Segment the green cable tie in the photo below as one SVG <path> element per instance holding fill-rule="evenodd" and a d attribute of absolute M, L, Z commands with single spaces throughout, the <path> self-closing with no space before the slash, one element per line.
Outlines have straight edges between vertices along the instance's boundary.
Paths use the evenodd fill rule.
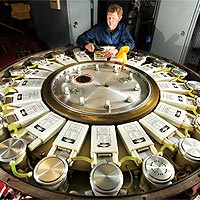
<path fill-rule="evenodd" d="M 77 161 L 78 160 L 85 161 L 89 163 L 92 163 L 93 161 L 94 160 L 84 156 L 78 156 L 70 159 L 73 161 Z"/>
<path fill-rule="evenodd" d="M 13 130 L 14 130 L 14 134 L 17 134 L 18 132 L 18 131 L 17 127 L 13 124 L 9 124 L 8 127 L 9 128 Z"/>
<path fill-rule="evenodd" d="M 191 89 L 188 93 L 191 97 L 195 97 L 195 96 L 192 92 L 192 91 Z"/>
<path fill-rule="evenodd" d="M 166 148 L 170 146 L 174 147 L 174 144 L 167 144 L 163 145 L 160 149 L 159 152 L 163 152 Z"/>
<path fill-rule="evenodd" d="M 11 87 L 7 86 L 5 87 L 6 89 L 4 93 L 6 96 L 10 91 Z"/>
<path fill-rule="evenodd" d="M 10 164 L 12 172 L 16 177 L 20 178 L 24 178 L 31 177 L 32 176 L 32 172 L 26 173 L 21 173 L 17 171 L 16 166 L 16 162 L 14 161 L 10 161 L 9 166 Z"/>
<path fill-rule="evenodd" d="M 195 116 L 199 115 L 198 114 L 197 112 L 198 106 L 197 104 L 195 107 L 194 105 L 194 108 L 192 110 Z"/>
<path fill-rule="evenodd" d="M 7 112 L 7 109 L 8 105 L 6 104 L 5 104 L 1 106 L 3 111 L 4 116 Z"/>
<path fill-rule="evenodd" d="M 186 129 L 184 130 L 184 134 L 186 137 L 190 137 L 189 132 L 188 134 L 189 129 Z"/>
<path fill-rule="evenodd" d="M 184 80 L 183 80 L 179 75 L 177 79 L 179 82 L 185 83 L 184 82 L 186 81 Z"/>

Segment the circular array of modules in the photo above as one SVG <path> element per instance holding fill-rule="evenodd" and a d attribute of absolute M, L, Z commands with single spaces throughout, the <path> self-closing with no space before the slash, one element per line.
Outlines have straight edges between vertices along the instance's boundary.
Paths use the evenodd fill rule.
<path fill-rule="evenodd" d="M 129 53 L 127 63 L 123 63 L 115 58 L 104 58 L 103 52 L 87 53 L 76 47 L 53 49 L 28 56 L 8 66 L 1 71 L 0 93 L 1 101 L 0 161 L 1 169 L 0 179 L 23 193 L 42 199 L 56 199 L 82 199 L 86 197 L 90 199 L 106 197 L 129 199 L 136 197 L 140 199 L 157 198 L 161 199 L 174 198 L 179 194 L 192 195 L 187 191 L 199 182 L 200 150 L 200 125 L 199 121 L 200 89 L 199 75 L 186 67 L 164 58 L 139 51 L 133 51 Z"/>

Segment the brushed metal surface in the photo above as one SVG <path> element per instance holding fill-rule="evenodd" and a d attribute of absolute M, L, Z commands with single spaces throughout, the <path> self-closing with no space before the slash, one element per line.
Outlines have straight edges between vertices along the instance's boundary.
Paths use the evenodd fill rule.
<path fill-rule="evenodd" d="M 93 121 L 99 123 L 103 122 L 106 123 L 113 123 L 126 121 L 129 119 L 140 117 L 145 113 L 145 114 L 154 108 L 158 101 L 159 95 L 158 87 L 151 77 L 137 69 L 127 66 L 123 67 L 120 64 L 103 62 L 85 62 L 71 65 L 58 70 L 48 77 L 43 86 L 42 93 L 46 103 L 61 115 L 74 119 L 78 119 L 85 122 L 89 122 Z M 110 109 L 107 109 L 105 105 L 109 99 L 110 105 Z M 80 104 L 80 98 L 84 98 L 84 104 Z M 65 94 L 66 87 L 68 92 Z M 98 71 L 96 68 L 98 64 Z"/>

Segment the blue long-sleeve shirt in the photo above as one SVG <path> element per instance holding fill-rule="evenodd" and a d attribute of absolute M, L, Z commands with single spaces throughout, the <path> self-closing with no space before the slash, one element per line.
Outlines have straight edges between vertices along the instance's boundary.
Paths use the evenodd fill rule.
<path fill-rule="evenodd" d="M 85 45 L 89 43 L 93 43 L 95 41 L 96 44 L 100 46 L 115 46 L 118 50 L 123 46 L 129 46 L 131 51 L 135 46 L 135 43 L 129 31 L 127 26 L 123 23 L 119 23 L 114 32 L 111 32 L 108 27 L 107 24 L 100 23 L 95 25 L 91 28 L 80 35 L 78 37 L 76 41 L 77 45 L 82 49 L 80 50 L 85 50 Z"/>

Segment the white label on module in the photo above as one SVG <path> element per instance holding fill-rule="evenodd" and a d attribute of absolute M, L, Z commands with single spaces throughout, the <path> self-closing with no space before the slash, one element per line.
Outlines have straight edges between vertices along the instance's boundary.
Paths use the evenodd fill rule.
<path fill-rule="evenodd" d="M 165 72 L 157 72 L 159 73 L 154 73 L 149 75 L 156 81 L 169 81 L 173 79 L 175 77 L 172 77 L 169 73 Z"/>
<path fill-rule="evenodd" d="M 52 72 L 50 71 L 38 69 L 29 69 L 25 74 L 25 78 L 39 78 L 44 79 L 48 77 Z"/>
<path fill-rule="evenodd" d="M 56 134 L 61 129 L 64 124 L 66 120 L 66 119 L 52 112 L 50 112 L 48 113 L 36 121 L 26 128 L 28 131 L 29 132 L 34 135 L 41 139 L 43 142 L 44 143 L 46 142 Z"/>
<path fill-rule="evenodd" d="M 80 62 L 87 61 L 91 61 L 91 59 L 84 51 L 80 51 L 75 49 L 74 52 L 75 57 L 79 63 Z"/>
<path fill-rule="evenodd" d="M 152 145 L 153 145 L 153 143 L 147 134 L 141 126 L 136 120 L 135 122 L 131 122 L 126 124 L 118 125 L 117 127 L 121 136 L 126 144 L 127 147 L 130 153 L 131 153 L 131 151 L 146 147 Z"/>
<path fill-rule="evenodd" d="M 30 104 L 30 105 L 15 109 L 14 112 L 16 115 L 19 121 L 22 126 L 25 126 L 32 121 L 36 119 L 42 115 L 45 114 L 50 111 L 48 107 L 41 101 L 42 102 L 38 102 Z"/>
<path fill-rule="evenodd" d="M 20 92 L 25 90 L 40 89 L 42 88 L 42 85 L 44 81 L 44 79 L 23 79 L 19 81 L 17 81 L 15 82 L 19 84 L 15 87 L 19 93 Z"/>
<path fill-rule="evenodd" d="M 41 100 L 41 91 L 39 90 L 34 90 L 30 91 L 26 91 L 18 93 L 14 93 L 13 96 L 13 100 L 12 105 L 17 106 L 22 106 L 24 104 L 30 103 Z"/>
<path fill-rule="evenodd" d="M 97 126 L 93 125 L 91 131 L 91 153 L 109 153 L 118 152 L 117 139 L 116 137 L 115 126 L 111 125 L 112 126 Z"/>
<path fill-rule="evenodd" d="M 75 122 L 68 120 L 67 122 L 58 135 L 53 143 L 53 145 L 61 147 L 68 149 L 75 150 L 76 150 L 78 153 L 86 136 L 87 132 L 89 128 L 89 125 L 84 124 L 76 122 Z"/>
<path fill-rule="evenodd" d="M 68 65 L 74 63 L 76 63 L 76 61 L 70 57 L 65 55 L 66 56 L 56 58 L 57 61 L 64 65 Z"/>
<path fill-rule="evenodd" d="M 153 112 L 138 121 L 142 124 L 142 125 L 154 139 L 160 143 L 162 143 L 163 140 L 173 134 L 177 129 L 177 128 L 172 125 L 162 118 Z"/>
<path fill-rule="evenodd" d="M 146 57 L 144 57 L 140 60 L 137 60 L 133 58 L 129 59 L 128 58 L 127 64 L 138 68 L 140 69 L 142 62 L 143 64 L 146 60 Z"/>
<path fill-rule="evenodd" d="M 144 64 L 146 65 L 141 65 L 141 70 L 147 73 L 152 73 L 156 70 L 159 69 L 153 66 L 151 65 L 153 64 Z"/>
<path fill-rule="evenodd" d="M 47 59 L 46 63 L 42 64 L 39 64 L 38 67 L 39 68 L 47 70 L 52 71 L 52 72 L 64 66 L 60 64 L 52 61 L 48 61 Z"/>
<path fill-rule="evenodd" d="M 160 90 L 166 91 L 179 92 L 184 91 L 186 90 L 184 86 L 184 84 L 180 84 L 176 82 L 159 82 L 157 83 L 159 88 L 160 88 Z"/>
<path fill-rule="evenodd" d="M 162 102 L 169 103 L 171 105 L 177 106 L 183 108 L 183 109 L 185 108 L 186 109 L 188 105 L 188 104 L 192 105 L 191 102 L 192 101 L 188 101 L 186 96 L 182 94 L 171 93 L 167 92 L 161 92 L 160 97 L 160 101 Z"/>
<path fill-rule="evenodd" d="M 179 124 L 182 124 L 184 120 L 186 117 L 187 112 L 186 111 L 176 107 L 160 102 L 156 108 L 154 112 L 160 116 L 171 121 L 173 121 Z"/>
<path fill-rule="evenodd" d="M 186 104 L 187 100 L 185 95 L 173 93 L 165 92 L 161 92 L 161 100 L 165 100 L 173 102 L 177 102 Z"/>

